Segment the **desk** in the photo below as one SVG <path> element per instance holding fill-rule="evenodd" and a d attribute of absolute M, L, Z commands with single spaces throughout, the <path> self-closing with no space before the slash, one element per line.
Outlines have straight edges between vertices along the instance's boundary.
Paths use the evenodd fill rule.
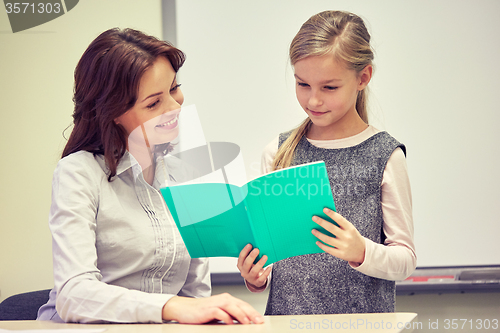
<path fill-rule="evenodd" d="M 243 332 L 247 333 L 267 332 L 271 333 L 292 332 L 355 332 L 359 333 L 368 332 L 411 332 L 422 328 L 423 323 L 416 322 L 417 313 L 383 313 L 381 314 L 348 314 L 326 315 L 282 316 L 265 316 L 265 323 L 261 325 L 225 325 L 221 324 L 187 325 L 174 323 L 162 324 L 95 324 L 90 325 L 80 324 L 59 324 L 45 321 L 0 321 L 0 329 L 14 330 L 59 329 L 84 329 L 105 328 L 107 333 L 164 333 L 219 332 Z"/>

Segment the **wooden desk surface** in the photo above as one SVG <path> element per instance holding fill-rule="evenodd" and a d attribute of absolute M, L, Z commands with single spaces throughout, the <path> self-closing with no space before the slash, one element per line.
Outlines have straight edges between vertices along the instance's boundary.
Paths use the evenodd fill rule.
<path fill-rule="evenodd" d="M 187 325 L 174 323 L 162 324 L 94 324 L 90 325 L 80 324 L 60 324 L 44 321 L 0 321 L 0 329 L 15 330 L 27 330 L 88 329 L 105 328 L 107 333 L 155 333 L 222 332 L 271 332 L 275 333 L 286 332 L 355 332 L 359 333 L 368 332 L 412 332 L 421 323 L 416 322 L 417 313 L 384 313 L 380 314 L 347 314 L 325 315 L 283 316 L 265 316 L 265 323 L 261 325 L 225 325 L 221 324 Z"/>

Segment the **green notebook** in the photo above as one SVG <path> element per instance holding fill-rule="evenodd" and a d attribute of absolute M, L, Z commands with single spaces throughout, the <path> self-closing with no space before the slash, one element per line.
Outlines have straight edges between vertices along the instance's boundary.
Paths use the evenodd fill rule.
<path fill-rule="evenodd" d="M 332 222 L 322 211 L 326 207 L 335 210 L 331 189 L 324 162 L 320 161 L 279 170 L 256 178 L 242 186 L 220 183 L 205 183 L 178 185 L 161 188 L 161 192 L 180 232 L 191 258 L 210 257 L 237 257 L 245 245 L 249 243 L 260 250 L 259 258 L 264 254 L 268 256 L 267 265 L 286 258 L 299 255 L 324 252 L 314 243 L 318 240 L 310 231 L 314 228 L 327 234 L 332 235 L 312 221 L 312 216 L 316 215 Z"/>

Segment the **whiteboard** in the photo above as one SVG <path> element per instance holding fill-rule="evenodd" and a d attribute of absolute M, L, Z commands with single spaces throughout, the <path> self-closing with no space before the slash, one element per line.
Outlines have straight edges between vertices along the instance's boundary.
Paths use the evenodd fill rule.
<path fill-rule="evenodd" d="M 187 54 L 187 60 L 179 75 L 185 97 L 185 105 L 196 104 L 207 141 L 230 141 L 241 146 L 248 179 L 259 176 L 261 150 L 277 135 L 298 125 L 306 117 L 295 98 L 293 74 L 288 58 L 289 44 L 303 22 L 315 13 L 329 9 L 353 11 L 364 19 L 372 36 L 372 45 L 375 51 L 375 73 L 370 85 L 369 122 L 381 130 L 386 130 L 406 145 L 409 173 L 412 186 L 415 239 L 419 267 L 486 265 L 500 264 L 500 249 L 497 238 L 500 233 L 500 219 L 497 210 L 500 203 L 500 135 L 497 127 L 500 122 L 500 18 L 500 2 L 495 0 L 461 1 L 448 0 L 434 1 L 380 1 L 272 0 L 237 1 L 229 0 L 184 0 L 175 2 L 176 44 Z M 212 262 L 212 272 L 237 272 L 234 259 L 217 259 Z"/>

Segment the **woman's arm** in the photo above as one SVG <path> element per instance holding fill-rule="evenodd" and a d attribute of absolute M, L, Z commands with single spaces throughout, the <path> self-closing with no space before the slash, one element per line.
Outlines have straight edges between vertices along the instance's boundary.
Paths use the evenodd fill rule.
<path fill-rule="evenodd" d="M 209 258 L 195 258 L 190 260 L 190 264 L 189 271 L 185 282 L 181 290 L 178 295 L 179 296 L 193 297 L 197 298 L 204 297 L 209 297 L 211 294 L 211 285 L 209 265 Z"/>
<path fill-rule="evenodd" d="M 108 180 L 99 176 L 102 171 L 92 155 L 83 152 L 71 155 L 60 161 L 54 173 L 52 199 L 49 222 L 53 240 L 53 253 L 55 288 L 57 292 L 56 307 L 59 316 L 66 322 L 80 322 L 84 323 L 103 322 L 162 322 L 162 306 L 174 295 L 162 294 L 152 294 L 111 285 L 103 282 L 101 273 L 97 266 L 98 256 L 96 245 L 96 234 L 97 230 L 96 217 L 99 210 L 100 182 Z"/>
<path fill-rule="evenodd" d="M 163 308 L 163 320 L 174 320 L 180 323 L 191 324 L 197 324 L 206 323 L 215 320 L 222 321 L 227 324 L 233 324 L 233 318 L 242 324 L 262 324 L 264 321 L 261 315 L 247 303 L 236 298 L 226 293 L 218 295 L 199 299 L 184 297 L 175 296 L 168 301 Z"/>
<path fill-rule="evenodd" d="M 53 237 L 54 272 L 56 296 L 56 309 L 61 319 L 67 322 L 95 323 L 102 322 L 129 323 L 160 323 L 164 320 L 174 320 L 185 323 L 201 323 L 217 319 L 232 324 L 232 317 L 243 323 L 262 323 L 263 319 L 250 305 L 229 295 L 224 294 L 210 297 L 210 285 L 207 259 L 191 259 L 188 272 L 179 276 L 184 283 L 178 295 L 144 292 L 109 284 L 104 281 L 111 278 L 102 276 L 98 263 L 106 265 L 120 265 L 120 262 L 104 262 L 99 254 L 100 248 L 95 245 L 98 240 L 98 229 L 104 227 L 98 223 L 97 215 L 102 213 L 102 205 L 105 197 L 109 200 L 102 192 L 101 184 L 108 184 L 106 175 L 100 177 L 102 170 L 91 154 L 77 153 L 60 161 L 54 174 L 53 187 L 53 198 L 49 222 Z M 112 241 L 107 246 L 113 247 Z M 122 271 L 131 268 L 127 266 Z"/>

